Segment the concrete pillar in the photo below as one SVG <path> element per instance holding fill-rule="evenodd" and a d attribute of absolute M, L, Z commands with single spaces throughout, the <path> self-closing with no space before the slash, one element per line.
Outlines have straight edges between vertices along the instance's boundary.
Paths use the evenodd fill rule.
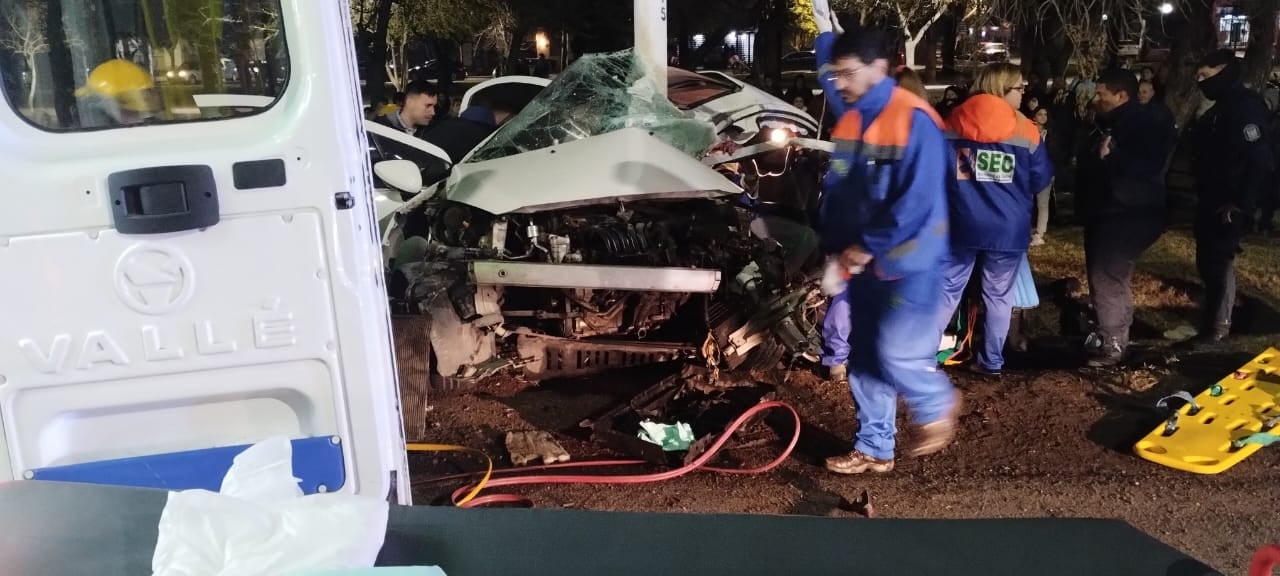
<path fill-rule="evenodd" d="M 655 79 L 662 93 L 666 95 L 667 85 L 667 27 L 667 0 L 634 0 L 634 25 L 635 51 L 647 73 Z"/>

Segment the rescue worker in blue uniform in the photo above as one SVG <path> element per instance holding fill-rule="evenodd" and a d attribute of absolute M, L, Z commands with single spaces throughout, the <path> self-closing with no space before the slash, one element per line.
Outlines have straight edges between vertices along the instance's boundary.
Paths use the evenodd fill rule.
<path fill-rule="evenodd" d="M 1036 125 L 1018 111 L 1026 87 L 1018 66 L 1007 63 L 994 63 L 980 69 L 974 83 L 975 94 L 955 108 L 947 118 L 948 137 L 955 151 L 955 176 L 948 182 L 951 237 L 951 251 L 945 264 L 939 330 L 948 326 L 976 265 L 979 267 L 985 316 L 982 347 L 970 369 L 981 374 L 999 375 L 1004 363 L 1003 353 L 1013 311 L 1015 279 L 1031 241 L 1031 217 L 1036 195 L 1051 186 L 1053 167 Z"/>
<path fill-rule="evenodd" d="M 850 328 L 851 312 L 847 290 L 840 290 L 834 294 L 831 294 L 822 328 L 823 348 L 820 362 L 828 371 L 828 379 L 833 382 L 848 380 L 847 363 L 850 351 Z"/>
<path fill-rule="evenodd" d="M 947 206 L 945 188 L 948 154 L 940 120 L 924 100 L 896 86 L 889 74 L 887 59 L 892 52 L 884 35 L 867 29 L 834 36 L 833 19 L 825 0 L 815 0 L 815 19 L 821 33 L 816 46 L 820 70 L 819 79 L 839 118 L 832 135 L 835 145 L 819 219 L 823 253 L 837 255 L 841 265 L 860 272 L 852 276 L 847 287 L 851 310 L 851 349 L 848 369 L 850 386 L 857 406 L 859 429 L 851 452 L 826 459 L 826 469 L 843 474 L 890 471 L 894 468 L 897 400 L 903 397 L 918 428 L 910 454 L 921 456 L 943 450 L 954 438 L 961 397 L 935 363 L 940 336 L 934 322 L 941 285 L 941 262 L 948 249 Z"/>
<path fill-rule="evenodd" d="M 1198 85 L 1203 95 L 1215 103 L 1193 127 L 1193 170 L 1198 200 L 1194 225 L 1197 267 L 1205 289 L 1198 339 L 1199 343 L 1216 343 L 1229 335 L 1236 290 L 1234 260 L 1241 248 L 1240 241 L 1273 167 L 1266 130 L 1268 113 L 1262 96 L 1243 86 L 1241 65 L 1231 50 L 1219 50 L 1205 56 L 1198 68 Z"/>

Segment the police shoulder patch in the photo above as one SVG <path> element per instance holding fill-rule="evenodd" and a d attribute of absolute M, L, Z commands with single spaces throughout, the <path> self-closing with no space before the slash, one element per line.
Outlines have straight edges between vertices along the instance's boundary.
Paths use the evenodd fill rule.
<path fill-rule="evenodd" d="M 1261 131 L 1257 124 L 1250 123 L 1244 127 L 1243 132 L 1244 137 L 1247 142 L 1255 142 L 1259 140 L 1261 136 Z"/>

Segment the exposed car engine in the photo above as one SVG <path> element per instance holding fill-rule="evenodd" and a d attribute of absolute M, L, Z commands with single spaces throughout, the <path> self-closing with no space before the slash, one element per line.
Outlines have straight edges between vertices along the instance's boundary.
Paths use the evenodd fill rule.
<path fill-rule="evenodd" d="M 816 198 L 817 174 L 787 143 L 789 138 L 816 134 L 817 121 L 771 96 L 735 81 L 685 72 L 673 74 L 668 98 L 645 92 L 643 70 L 628 53 L 581 58 L 457 166 L 439 188 L 420 195 L 413 180 L 401 187 L 407 202 L 382 224 L 393 308 L 403 314 L 428 317 L 432 371 L 447 382 L 469 382 L 515 367 L 532 379 L 580 375 L 621 367 L 695 357 L 725 369 L 772 367 L 785 358 L 814 360 L 821 341 L 814 323 L 819 304 L 816 266 L 799 266 L 817 243 L 797 242 L 784 249 L 761 224 L 762 211 L 804 230 L 810 197 Z M 744 150 L 738 156 L 702 161 L 712 143 L 730 140 Z"/>
<path fill-rule="evenodd" d="M 415 267 L 438 270 L 444 265 L 488 260 L 570 265 L 591 264 L 644 268 L 678 268 L 716 270 L 733 280 L 749 268 L 749 276 L 724 288 L 745 299 L 757 291 L 785 286 L 779 244 L 752 236 L 747 227 L 752 215 L 725 198 L 667 202 L 648 202 L 638 206 L 590 207 L 545 213 L 494 217 L 464 205 L 446 201 L 428 202 L 421 212 L 405 219 L 405 237 L 423 239 L 416 243 L 425 249 Z M 623 335 L 644 339 L 665 325 L 688 300 L 691 292 L 652 292 L 581 288 L 549 289 L 506 286 L 501 307 L 509 323 L 524 325 L 543 333 L 574 338 Z M 437 282 L 419 283 L 411 299 L 424 299 L 463 280 L 457 273 L 448 287 Z M 461 301 L 455 309 L 463 320 L 476 318 L 475 307 Z M 407 273 L 401 279 L 408 288 L 409 276 L 421 278 L 421 274 Z"/>
<path fill-rule="evenodd" d="M 395 306 L 402 311 L 433 310 L 433 316 L 456 316 L 458 330 L 479 330 L 475 337 L 495 335 L 499 341 L 491 354 L 507 359 L 493 368 L 525 365 L 527 374 L 538 377 L 587 373 L 601 369 L 702 355 L 731 367 L 771 367 L 789 353 L 812 358 L 819 342 L 812 316 L 814 291 L 812 277 L 785 277 L 782 247 L 775 241 L 756 237 L 748 230 L 752 214 L 738 205 L 736 197 L 593 206 L 541 213 L 498 216 L 445 200 L 428 202 L 403 220 L 405 240 L 389 284 Z M 468 354 L 465 359 L 439 361 L 442 376 L 459 369 L 459 377 L 485 376 L 468 372 L 476 355 Z M 552 354 L 558 346 L 572 348 L 563 362 L 538 362 L 527 357 Z M 508 335 L 519 335 L 520 345 L 502 347 Z M 657 347 L 628 350 L 628 345 L 652 344 Z M 437 344 L 437 357 L 450 355 Z M 774 334 L 781 325 L 786 334 Z M 550 338 L 574 341 L 555 343 Z M 600 350 L 583 351 L 597 344 Z"/>

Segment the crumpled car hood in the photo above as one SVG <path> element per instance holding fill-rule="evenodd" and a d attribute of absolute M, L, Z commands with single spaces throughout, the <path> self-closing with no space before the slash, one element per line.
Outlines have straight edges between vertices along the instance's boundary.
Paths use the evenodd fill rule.
<path fill-rule="evenodd" d="M 519 113 L 454 169 L 444 191 L 444 197 L 496 214 L 531 212 L 628 200 L 701 198 L 740 193 L 742 189 L 699 161 L 702 155 L 717 139 L 713 124 L 677 108 L 660 92 L 653 78 L 648 76 L 631 49 L 609 54 L 587 55 L 572 64 Z"/>
<path fill-rule="evenodd" d="M 466 204 L 494 214 L 525 213 L 628 201 L 708 198 L 740 193 L 741 189 L 714 170 L 641 128 L 626 128 L 602 135 L 488 161 L 461 164 L 454 169 L 446 194 L 449 200 Z"/>

